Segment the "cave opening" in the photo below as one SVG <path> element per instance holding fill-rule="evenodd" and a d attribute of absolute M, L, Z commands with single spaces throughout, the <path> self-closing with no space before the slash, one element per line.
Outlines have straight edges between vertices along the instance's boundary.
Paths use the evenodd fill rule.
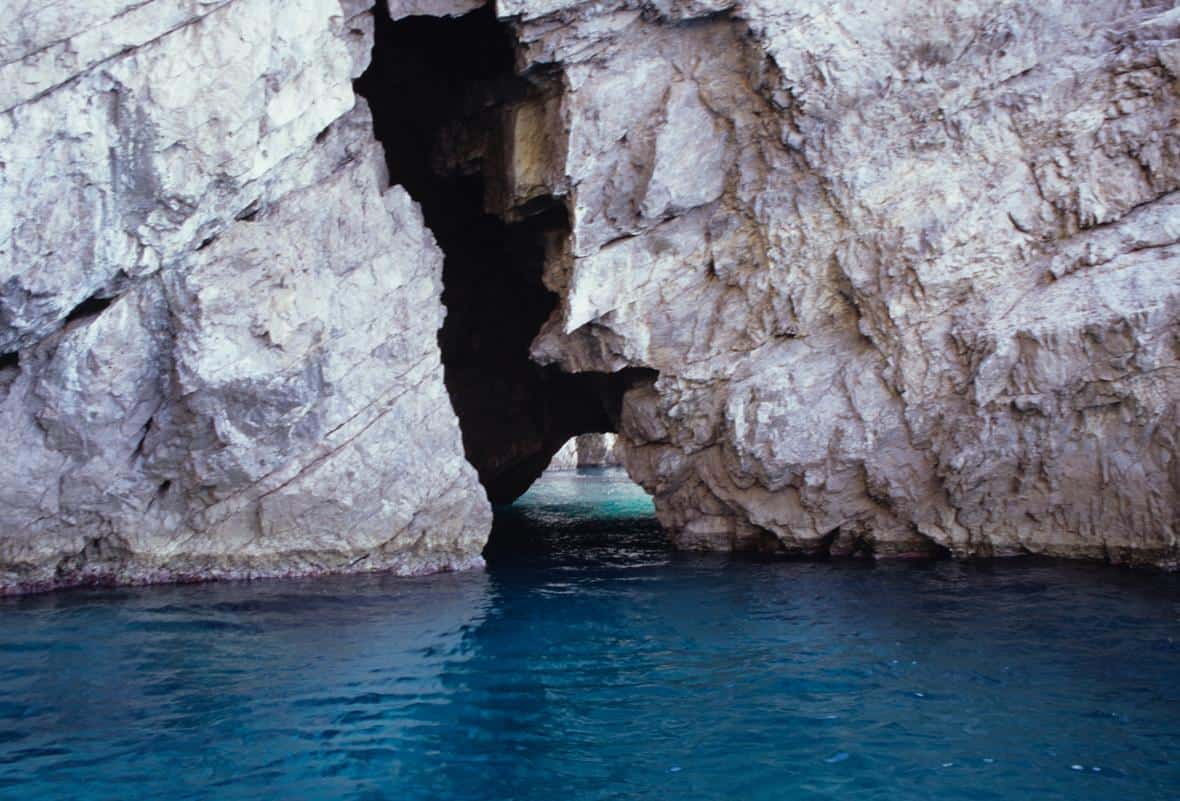
<path fill-rule="evenodd" d="M 375 10 L 375 42 L 370 65 L 354 86 L 372 110 L 375 137 L 383 144 L 391 183 L 402 185 L 422 207 L 424 218 L 445 256 L 442 299 L 448 313 L 439 335 L 445 383 L 461 427 L 465 452 L 494 504 L 509 503 L 527 490 L 566 441 L 579 434 L 618 431 L 623 393 L 634 384 L 655 379 L 653 371 L 631 368 L 614 373 L 565 373 L 559 367 L 538 365 L 529 356 L 530 344 L 559 301 L 541 279 L 547 256 L 569 236 L 570 225 L 563 200 L 544 191 L 519 200 L 505 189 L 510 158 L 507 128 L 516 109 L 554 96 L 560 89 L 560 75 L 545 66 L 517 73 L 515 36 L 510 24 L 498 20 L 490 4 L 457 18 L 414 16 L 393 20 L 384 1 Z"/>

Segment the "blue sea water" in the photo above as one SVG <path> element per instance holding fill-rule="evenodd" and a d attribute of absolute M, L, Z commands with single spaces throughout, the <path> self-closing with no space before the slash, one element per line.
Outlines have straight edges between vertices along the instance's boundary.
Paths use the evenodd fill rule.
<path fill-rule="evenodd" d="M 412 579 L 375 576 L 65 592 L 0 602 L 0 799 L 292 799 L 319 800 L 506 799 L 1038 799 L 1175 799 L 1180 787 L 1180 578 L 1104 567 L 1032 562 L 893 564 L 757 561 L 672 553 L 658 536 L 647 497 L 616 472 L 547 477 L 498 518 L 487 571 Z"/>

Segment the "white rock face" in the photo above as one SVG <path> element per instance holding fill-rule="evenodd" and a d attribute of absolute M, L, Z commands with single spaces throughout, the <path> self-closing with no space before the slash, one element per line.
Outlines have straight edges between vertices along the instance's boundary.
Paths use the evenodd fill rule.
<path fill-rule="evenodd" d="M 654 388 L 632 391 L 623 413 L 628 469 L 654 495 L 660 519 L 682 547 L 890 556 L 948 551 L 961 557 L 1036 553 L 1177 566 L 1177 403 L 1180 398 L 1180 10 L 1156 3 L 1016 2 L 894 3 L 758 0 L 594 4 L 520 2 L 499 4 L 500 14 L 520 14 L 526 61 L 561 64 L 567 90 L 561 101 L 566 143 L 558 170 L 573 224 L 570 248 L 550 264 L 546 282 L 562 295 L 561 307 L 534 343 L 534 357 L 573 370 L 614 370 L 631 364 L 661 371 Z"/>
<path fill-rule="evenodd" d="M 624 465 L 624 457 L 622 440 L 614 434 L 584 434 L 577 438 L 578 466 L 583 467 L 619 467 Z"/>
<path fill-rule="evenodd" d="M 629 472 L 654 495 L 659 518 L 680 547 L 895 556 L 947 552 L 963 557 L 1038 553 L 1180 567 L 1176 444 L 1180 365 L 1180 9 L 1153 2 L 841 0 L 500 0 L 495 11 L 518 31 L 520 67 L 559 72 L 561 93 L 508 113 L 506 186 L 519 202 L 551 194 L 569 208 L 570 238 L 552 246 L 544 280 L 561 304 L 532 345 L 533 358 L 574 371 L 659 370 L 659 380 L 627 394 L 620 437 Z M 464 455 L 437 348 L 441 255 L 410 196 L 388 182 L 366 109 L 351 90 L 373 46 L 369 0 L 105 0 L 68 6 L 17 0 L 0 35 L 0 423 L 8 441 L 0 465 L 0 593 L 103 580 L 130 582 L 379 569 L 415 572 L 476 566 L 491 521 L 487 499 Z M 479 0 L 391 0 L 392 16 L 465 14 Z"/>
<path fill-rule="evenodd" d="M 578 456 L 577 437 L 569 439 L 553 456 L 547 468 L 547 471 L 564 471 L 573 470 L 578 467 Z"/>
<path fill-rule="evenodd" d="M 110 1 L 73 9 L 30 7 L 0 42 L 5 110 L 0 116 L 0 353 L 0 418 L 9 444 L 0 463 L 0 593 L 94 581 L 130 582 L 386 569 L 410 573 L 475 566 L 490 526 L 490 507 L 464 454 L 444 383 L 435 335 L 444 315 L 439 299 L 442 256 L 411 198 L 388 182 L 366 107 L 354 98 L 350 82 L 367 64 L 373 22 L 366 11 L 330 0 L 129 3 Z"/>
<path fill-rule="evenodd" d="M 553 457 L 547 469 L 551 471 L 560 471 L 591 467 L 620 467 L 624 465 L 624 460 L 622 440 L 614 434 L 605 433 L 592 433 L 570 438 Z"/>

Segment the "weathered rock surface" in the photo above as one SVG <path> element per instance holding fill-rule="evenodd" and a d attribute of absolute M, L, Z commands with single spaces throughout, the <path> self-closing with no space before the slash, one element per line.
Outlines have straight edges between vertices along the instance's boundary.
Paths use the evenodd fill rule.
<path fill-rule="evenodd" d="M 578 456 L 578 467 L 618 467 L 624 465 L 623 445 L 616 434 L 591 434 L 579 436 L 576 440 L 576 445 Z"/>
<path fill-rule="evenodd" d="M 562 471 L 575 470 L 578 466 L 578 457 L 577 436 L 568 440 L 552 457 L 545 471 Z"/>
<path fill-rule="evenodd" d="M 619 467 L 624 465 L 624 460 L 622 443 L 615 434 L 592 433 L 570 438 L 550 460 L 547 470 L 558 471 L 595 467 Z"/>
<path fill-rule="evenodd" d="M 68 20 L 61 9 L 28 14 L 3 46 L 7 111 L 0 115 L 0 368 L 0 420 L 8 442 L 0 468 L 0 591 L 19 591 L 91 581 L 131 582 L 379 569 L 418 572 L 476 566 L 490 523 L 490 509 L 463 450 L 443 381 L 438 346 L 442 257 L 411 198 L 399 187 L 390 188 L 366 106 L 355 102 L 350 83 L 367 62 L 372 21 L 366 12 L 346 16 L 337 0 L 158 2 L 90 4 Z"/>
<path fill-rule="evenodd" d="M 1180 382 L 1180 10 L 1167 3 L 1004 0 L 874 3 L 863 0 L 499 0 L 494 9 L 517 32 L 519 70 L 546 75 L 546 90 L 478 111 L 494 133 L 468 136 L 493 186 L 485 211 L 525 223 L 537 206 L 568 211 L 565 237 L 545 239 L 544 281 L 558 305 L 530 347 L 537 362 L 589 374 L 640 368 L 622 402 L 620 438 L 630 474 L 653 493 L 660 519 L 680 547 L 892 556 L 1049 554 L 1178 567 L 1177 407 Z M 491 519 L 486 496 L 464 454 L 440 359 L 442 255 L 409 193 L 389 183 L 367 108 L 351 87 L 368 62 L 374 24 L 367 0 L 107 0 L 75 6 L 18 2 L 0 39 L 0 419 L 8 441 L 0 465 L 0 592 L 100 580 L 139 581 L 377 569 L 418 572 L 476 565 Z M 476 0 L 391 0 L 391 17 L 463 15 Z M 531 471 L 569 434 L 561 430 L 526 450 Z"/>
<path fill-rule="evenodd" d="M 546 278 L 563 303 L 532 347 L 535 357 L 576 370 L 658 369 L 656 385 L 630 393 L 622 412 L 629 470 L 655 497 L 659 517 L 682 547 L 899 555 L 950 551 L 958 557 L 1038 553 L 1176 566 L 1179 475 L 1176 462 L 1180 273 L 1180 10 L 1161 3 L 1008 2 L 894 3 L 747 0 L 593 4 L 500 3 L 501 13 L 520 13 L 526 62 L 562 64 L 564 148 L 547 172 L 560 175 L 573 222 L 568 252 L 550 263 Z"/>

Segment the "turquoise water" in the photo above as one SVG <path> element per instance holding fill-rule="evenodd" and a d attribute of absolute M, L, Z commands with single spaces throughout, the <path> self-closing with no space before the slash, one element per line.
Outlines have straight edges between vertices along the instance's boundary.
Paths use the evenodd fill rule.
<path fill-rule="evenodd" d="M 659 539 L 646 497 L 615 473 L 547 478 L 498 520 L 487 572 L 414 579 L 367 577 L 67 592 L 0 602 L 0 799 L 464 799 L 940 799 L 1175 799 L 1180 790 L 1180 579 L 1164 575 L 1049 563 L 887 565 L 750 561 L 670 553 Z"/>

